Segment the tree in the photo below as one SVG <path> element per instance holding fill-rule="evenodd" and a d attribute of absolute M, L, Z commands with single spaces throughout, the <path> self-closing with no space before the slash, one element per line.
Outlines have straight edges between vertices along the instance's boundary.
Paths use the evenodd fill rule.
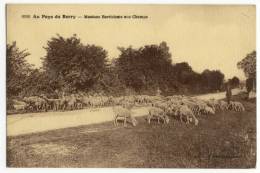
<path fill-rule="evenodd" d="M 248 83 L 248 84 L 252 84 L 252 86 L 248 88 L 251 88 L 255 90 L 256 80 L 256 51 L 252 51 L 251 53 L 247 54 L 245 58 L 238 62 L 237 65 L 238 68 L 243 70 L 245 74 L 245 76 L 249 79 L 253 81 Z"/>
<path fill-rule="evenodd" d="M 158 87 L 162 90 L 166 90 L 171 87 L 166 86 L 173 80 L 172 75 L 171 55 L 169 52 L 169 48 L 166 43 L 167 42 L 163 42 L 158 45 L 146 45 L 137 49 L 133 49 L 131 46 L 127 48 L 121 48 L 123 47 L 118 48 L 120 52 L 118 59 L 116 60 L 116 64 L 118 71 L 119 78 L 124 82 L 126 86 L 132 88 L 139 93 L 143 91 L 150 90 L 155 93 Z"/>
<path fill-rule="evenodd" d="M 52 37 L 47 43 L 47 47 L 45 47 L 47 54 L 43 59 L 44 68 L 48 73 L 49 77 L 53 82 L 58 81 L 62 81 L 59 83 L 58 89 L 61 89 L 65 87 L 69 87 L 69 92 L 78 90 L 82 91 L 86 91 L 91 89 L 95 83 L 102 75 L 106 68 L 107 58 L 107 51 L 102 48 L 102 47 L 94 45 L 86 45 L 82 44 L 79 38 L 75 35 L 71 37 L 67 38 L 57 35 L 57 37 Z"/>
<path fill-rule="evenodd" d="M 186 62 L 180 62 L 182 63 L 177 63 L 173 66 L 175 77 L 176 75 L 176 78 L 180 83 L 185 84 L 189 84 L 190 80 L 191 79 L 194 72 L 193 71 L 191 66 Z"/>
<path fill-rule="evenodd" d="M 234 87 L 234 88 L 239 86 L 240 82 L 239 78 L 235 76 L 230 80 L 230 82 L 232 87 Z"/>
<path fill-rule="evenodd" d="M 125 95 L 126 87 L 122 81 L 118 78 L 117 69 L 113 66 L 110 64 L 106 70 L 106 72 L 102 74 L 101 78 L 99 79 L 93 87 L 93 89 L 95 92 L 99 92 L 110 95 L 116 96 Z"/>
<path fill-rule="evenodd" d="M 25 81 L 26 77 L 28 77 L 31 72 L 32 68 L 32 64 L 31 66 L 26 60 L 26 57 L 30 55 L 30 53 L 26 50 L 22 50 L 22 51 L 17 47 L 16 42 L 11 43 L 13 44 L 7 44 L 6 52 L 7 66 L 7 97 L 16 96 L 22 91 Z"/>
<path fill-rule="evenodd" d="M 237 63 L 238 68 L 243 70 L 244 72 L 246 77 L 249 78 L 255 78 L 256 76 L 256 51 L 252 51 L 252 52 L 246 55 L 246 57 Z"/>
<path fill-rule="evenodd" d="M 24 96 L 32 96 L 44 94 L 48 96 L 49 97 L 55 97 L 55 87 L 51 82 L 50 84 L 50 80 L 48 77 L 47 72 L 41 69 L 34 69 L 30 74 L 25 80 L 23 90 L 21 91 L 21 95 Z"/>
<path fill-rule="evenodd" d="M 203 71 L 201 75 L 202 81 L 202 87 L 203 85 L 205 89 L 209 91 L 214 91 L 221 90 L 221 86 L 223 85 L 224 79 L 224 75 L 221 71 L 217 70 L 212 70 L 212 71 L 207 69 Z"/>
<path fill-rule="evenodd" d="M 249 94 L 253 89 L 253 87 L 254 83 L 253 78 L 247 78 L 246 81 L 246 85 L 247 93 Z M 250 95 L 248 95 L 248 96 L 249 96 Z"/>

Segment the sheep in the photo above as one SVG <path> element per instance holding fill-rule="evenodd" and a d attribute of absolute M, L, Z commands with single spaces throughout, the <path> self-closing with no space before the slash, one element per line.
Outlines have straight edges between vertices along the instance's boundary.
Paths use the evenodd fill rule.
<path fill-rule="evenodd" d="M 41 109 L 44 110 L 46 107 L 46 101 L 43 99 L 37 96 L 31 96 L 29 97 L 24 97 L 23 100 L 24 101 L 31 106 L 33 106 L 37 112 L 38 111 Z"/>
<path fill-rule="evenodd" d="M 168 114 L 176 117 L 178 115 L 178 111 L 180 106 L 179 104 L 170 104 L 167 110 L 167 112 Z"/>
<path fill-rule="evenodd" d="M 154 105 L 152 106 L 162 109 L 165 113 L 169 107 L 169 106 L 166 102 L 158 101 L 156 102 L 155 102 L 151 105 Z"/>
<path fill-rule="evenodd" d="M 245 111 L 245 109 L 243 105 L 242 104 L 242 103 L 234 101 L 231 101 L 229 105 L 229 108 L 232 110 L 239 112 Z"/>
<path fill-rule="evenodd" d="M 228 103 L 222 100 L 219 101 L 220 108 L 223 112 L 223 110 L 228 110 Z"/>
<path fill-rule="evenodd" d="M 214 99 L 211 99 L 207 101 L 207 105 L 214 109 L 214 111 L 222 109 L 220 107 L 220 105 L 218 101 Z"/>
<path fill-rule="evenodd" d="M 52 109 L 57 111 L 60 107 L 61 103 L 61 100 L 59 99 L 48 99 L 52 104 Z"/>
<path fill-rule="evenodd" d="M 206 110 L 208 106 L 206 102 L 202 100 L 196 99 L 194 99 L 194 103 L 195 101 L 198 107 L 197 114 L 198 115 L 202 114 L 200 113 L 205 113 L 205 109 Z"/>
<path fill-rule="evenodd" d="M 183 122 L 183 116 L 187 117 L 186 118 L 186 123 L 188 124 L 194 120 L 195 125 L 197 126 L 199 122 L 197 118 L 195 116 L 190 108 L 186 105 L 182 105 L 181 107 L 180 105 L 179 112 L 181 122 Z"/>
<path fill-rule="evenodd" d="M 205 106 L 204 113 L 207 114 L 215 114 L 215 110 L 211 107 L 207 106 L 206 108 Z"/>
<path fill-rule="evenodd" d="M 27 106 L 27 104 L 14 104 L 13 106 L 15 110 L 25 110 Z"/>
<path fill-rule="evenodd" d="M 73 110 L 75 108 L 76 104 L 76 98 L 74 94 L 71 94 L 68 98 L 67 103 L 67 107 L 69 110 Z"/>
<path fill-rule="evenodd" d="M 46 104 L 45 105 L 45 109 L 47 112 L 48 109 L 57 110 L 58 110 L 60 100 L 58 99 L 50 99 L 46 97 L 46 96 L 42 94 L 42 95 L 39 96 L 43 99 L 44 99 Z"/>
<path fill-rule="evenodd" d="M 12 100 L 14 104 L 19 105 L 25 105 L 27 104 L 23 101 L 21 101 L 14 99 Z"/>
<path fill-rule="evenodd" d="M 151 118 L 152 119 L 157 119 L 157 122 L 160 123 L 160 119 L 162 119 L 165 125 L 166 122 L 168 124 L 170 120 L 168 116 L 166 115 L 164 110 L 160 108 L 156 107 L 150 107 L 149 110 L 149 114 L 147 116 L 147 120 L 150 125 Z"/>
<path fill-rule="evenodd" d="M 114 107 L 112 108 L 115 115 L 114 118 L 114 125 L 116 126 L 119 124 L 117 123 L 118 119 L 123 119 L 124 123 L 124 127 L 128 126 L 127 125 L 127 119 L 131 119 L 130 120 L 133 126 L 136 126 L 137 125 L 137 121 L 131 114 L 131 110 L 127 109 L 128 108 L 124 108 L 121 106 L 116 106 L 118 107 Z"/>
<path fill-rule="evenodd" d="M 196 102 L 192 100 L 183 99 L 182 102 L 183 104 L 188 106 L 192 111 L 194 114 L 199 115 L 200 114 L 200 110 L 202 109 L 199 103 L 200 102 Z"/>
<path fill-rule="evenodd" d="M 13 104 L 13 108 L 16 110 L 25 110 L 26 109 L 28 105 L 27 106 L 26 102 L 15 100 L 17 99 L 14 99 L 12 100 Z"/>
<path fill-rule="evenodd" d="M 82 103 L 82 107 L 85 106 L 90 106 L 90 100 L 89 96 L 84 95 L 79 98 L 77 98 L 79 102 L 80 101 Z"/>
<path fill-rule="evenodd" d="M 14 104 L 13 106 L 15 110 L 25 110 L 26 106 L 27 105 L 18 105 Z"/>
<path fill-rule="evenodd" d="M 124 108 L 125 108 L 129 110 L 133 108 L 135 104 L 128 101 L 125 101 L 125 100 L 121 102 L 121 106 Z"/>
<path fill-rule="evenodd" d="M 106 106 L 110 104 L 110 98 L 106 96 L 102 96 L 101 98 L 102 102 L 102 106 Z"/>
<path fill-rule="evenodd" d="M 93 107 L 100 107 L 102 104 L 102 98 L 99 96 L 97 97 L 93 97 L 93 96 L 89 98 L 90 100 L 90 105 Z"/>

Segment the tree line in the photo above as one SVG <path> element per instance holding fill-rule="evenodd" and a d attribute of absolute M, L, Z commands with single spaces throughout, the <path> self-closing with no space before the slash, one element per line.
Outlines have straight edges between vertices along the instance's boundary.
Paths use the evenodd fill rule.
<path fill-rule="evenodd" d="M 237 67 L 242 70 L 247 78 L 246 81 L 246 86 L 248 94 L 253 90 L 254 91 L 256 91 L 256 51 L 254 50 L 246 55 L 246 57 L 242 59 L 242 60 L 237 63 Z"/>
<path fill-rule="evenodd" d="M 146 45 L 139 48 L 127 47 L 117 47 L 120 52 L 118 57 L 111 60 L 108 59 L 108 53 L 103 47 L 89 44 L 83 44 L 80 39 L 75 35 L 68 38 L 57 35 L 46 42 L 48 46 L 44 47 L 46 54 L 42 59 L 42 68 L 35 68 L 25 60 L 31 54 L 26 50 L 20 50 L 15 43 L 7 44 L 7 97 L 36 95 L 45 94 L 51 97 L 55 97 L 62 92 L 69 93 L 86 92 L 90 94 L 124 95 L 133 94 L 143 94 L 154 95 L 159 88 L 163 95 L 182 94 L 191 94 L 211 92 L 223 89 L 224 79 L 224 74 L 219 70 L 212 70 L 206 69 L 201 73 L 195 72 L 187 62 L 174 63 L 172 55 L 166 42 L 162 42 L 159 44 Z M 238 78 L 234 76 L 236 83 Z"/>

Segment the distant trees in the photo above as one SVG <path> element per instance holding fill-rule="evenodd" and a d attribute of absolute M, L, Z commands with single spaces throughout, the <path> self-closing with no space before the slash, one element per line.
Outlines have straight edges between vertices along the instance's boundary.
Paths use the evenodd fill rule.
<path fill-rule="evenodd" d="M 238 68 L 243 70 L 244 72 L 246 77 L 249 78 L 255 78 L 256 76 L 256 51 L 252 51 L 252 52 L 246 55 L 246 57 L 237 63 Z"/>
<path fill-rule="evenodd" d="M 221 71 L 217 70 L 212 70 L 212 71 L 207 69 L 203 71 L 201 75 L 202 85 L 202 86 L 206 88 L 203 88 L 208 91 L 214 91 L 221 90 L 222 84 L 223 86 L 224 79 L 224 75 Z"/>
<path fill-rule="evenodd" d="M 238 68 L 243 70 L 248 80 L 246 80 L 246 85 L 248 89 L 248 92 L 252 91 L 250 90 L 257 88 L 255 87 L 256 85 L 256 52 L 255 50 L 250 53 L 246 55 L 246 57 L 237 63 L 237 66 Z M 253 86 L 250 86 L 251 85 Z"/>
<path fill-rule="evenodd" d="M 55 93 L 55 86 L 51 85 L 50 84 L 50 80 L 46 71 L 44 71 L 41 69 L 33 69 L 30 74 L 30 75 L 23 79 L 24 81 L 23 90 L 21 91 L 21 95 L 24 96 L 28 96 L 45 94 L 48 93 L 48 95 L 54 95 Z"/>
<path fill-rule="evenodd" d="M 175 75 L 177 80 L 183 84 L 189 84 L 190 82 L 191 77 L 192 79 L 193 72 L 192 67 L 186 62 L 180 62 L 182 63 L 177 63 L 173 66 L 174 72 Z"/>
<path fill-rule="evenodd" d="M 25 50 L 21 50 L 17 47 L 16 42 L 11 43 L 13 44 L 7 44 L 6 51 L 6 60 L 7 66 L 6 64 L 7 76 L 7 87 L 6 85 L 7 93 L 7 97 L 12 96 L 17 96 L 23 89 L 23 87 L 25 83 L 24 79 L 31 74 L 32 66 L 27 62 L 25 58 L 31 54 Z"/>
<path fill-rule="evenodd" d="M 231 79 L 230 78 L 230 83 L 233 88 L 235 88 L 239 86 L 240 82 L 239 78 L 235 76 Z"/>
<path fill-rule="evenodd" d="M 82 90 L 86 91 L 90 89 L 95 83 L 95 82 L 101 78 L 102 74 L 106 68 L 107 58 L 107 52 L 102 47 L 94 45 L 84 45 L 81 43 L 79 38 L 75 35 L 69 38 L 65 38 L 59 35 L 56 37 L 52 37 L 47 43 L 47 47 L 45 47 L 47 54 L 43 59 L 43 67 L 48 73 L 50 79 L 58 88 L 56 89 L 62 89 L 67 87 L 69 91 Z"/>
<path fill-rule="evenodd" d="M 147 45 L 138 49 L 133 49 L 131 46 L 127 48 L 121 48 L 123 47 L 117 48 L 120 50 L 120 54 L 118 58 L 115 63 L 118 70 L 118 75 L 120 80 L 124 82 L 126 86 L 132 88 L 135 92 L 139 93 L 145 90 L 150 90 L 154 91 L 158 88 L 165 90 L 169 89 L 169 85 L 174 79 L 173 71 L 172 70 L 172 66 L 171 55 L 169 51 L 169 47 L 167 46 L 166 42 L 163 42 L 158 45 Z"/>
<path fill-rule="evenodd" d="M 70 93 L 77 92 L 99 93 L 113 95 L 138 94 L 155 94 L 158 89 L 165 95 L 170 95 L 178 93 L 195 93 L 210 92 L 220 90 L 225 76 L 219 70 L 206 70 L 201 73 L 195 72 L 187 62 L 173 63 L 171 54 L 168 46 L 166 42 L 162 42 L 159 44 L 145 45 L 139 48 L 127 47 L 117 47 L 120 52 L 118 57 L 108 61 L 107 56 L 107 51 L 99 46 L 80 43 L 82 42 L 76 35 L 66 38 L 58 35 L 47 41 L 47 46 L 43 48 L 46 50 L 46 56 L 42 58 L 43 62 L 43 67 L 39 69 L 34 69 L 27 63 L 25 59 L 29 54 L 26 50 L 21 51 L 17 48 L 15 42 L 11 45 L 7 44 L 7 92 L 13 95 L 37 95 L 44 94 L 51 95 L 56 98 L 62 92 Z"/>

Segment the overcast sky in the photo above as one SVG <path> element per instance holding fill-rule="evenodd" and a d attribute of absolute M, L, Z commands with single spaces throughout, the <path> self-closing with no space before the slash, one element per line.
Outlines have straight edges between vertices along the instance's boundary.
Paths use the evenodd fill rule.
<path fill-rule="evenodd" d="M 255 6 L 210 6 L 150 5 L 106 5 L 62 5 L 9 5 L 7 8 L 7 42 L 16 41 L 19 49 L 27 49 L 32 54 L 27 57 L 28 62 L 35 64 L 36 68 L 41 66 L 40 57 L 44 57 L 47 54 L 43 48 L 49 39 L 58 33 L 65 37 L 70 37 L 75 33 L 81 39 L 84 44 L 95 44 L 101 46 L 108 51 L 109 58 L 113 58 L 118 56 L 119 52 L 116 47 L 120 46 L 127 47 L 131 45 L 135 48 L 148 44 L 158 44 L 163 41 L 166 41 L 172 54 L 173 62 L 176 63 L 185 61 L 189 63 L 195 71 L 201 72 L 205 69 L 220 69 L 228 79 L 235 75 L 240 78 L 244 78 L 243 72 L 237 69 L 236 64 L 249 53 L 256 49 L 256 17 Z M 82 18 L 72 19 L 29 19 L 23 18 L 20 16 L 25 14 L 42 16 L 40 15 L 73 15 L 77 16 L 90 15 L 137 15 L 148 16 L 148 19 L 86 19 Z"/>

